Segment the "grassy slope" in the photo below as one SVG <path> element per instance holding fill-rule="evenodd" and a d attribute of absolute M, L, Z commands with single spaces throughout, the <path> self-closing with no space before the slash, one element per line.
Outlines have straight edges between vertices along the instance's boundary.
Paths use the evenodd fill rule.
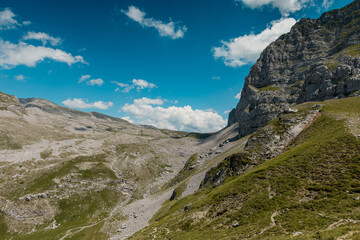
<path fill-rule="evenodd" d="M 154 234 L 159 239 L 238 239 L 242 238 L 263 239 L 334 239 L 350 231 L 355 231 L 351 239 L 356 239 L 357 230 L 360 230 L 360 202 L 353 199 L 360 195 L 360 140 L 348 132 L 345 126 L 345 120 L 337 119 L 360 114 L 360 98 L 350 98 L 339 100 L 332 100 L 324 103 L 323 114 L 315 123 L 303 132 L 283 154 L 270 160 L 241 176 L 228 179 L 224 185 L 214 189 L 208 189 L 166 205 L 158 213 L 154 218 L 155 223 L 134 235 L 131 239 L 152 239 Z M 354 222 L 359 221 L 359 223 L 348 223 L 332 229 L 328 229 L 330 225 L 342 219 L 349 219 Z M 303 232 L 298 237 L 292 237 L 294 232 Z M 233 223 L 238 223 L 239 227 L 233 227 Z M 271 222 L 271 216 L 275 223 Z"/>
<path fill-rule="evenodd" d="M 11 234 L 7 232 L 8 228 L 4 214 L 0 210 L 0 239 L 16 239 L 20 240 L 24 239 L 29 240 L 34 239 L 44 239 L 48 240 L 61 238 L 67 230 L 88 225 L 99 222 L 99 224 L 87 228 L 75 235 L 75 239 L 108 239 L 107 235 L 99 231 L 103 223 L 101 220 L 107 217 L 111 209 L 120 201 L 124 199 L 121 193 L 112 189 L 111 184 L 109 186 L 101 190 L 80 191 L 71 195 L 67 198 L 53 200 L 58 209 L 55 218 L 58 227 L 54 230 L 44 230 L 51 223 L 47 222 L 37 227 L 36 232 L 24 235 Z M 60 167 L 40 175 L 36 178 L 26 183 L 26 188 L 22 187 L 25 183 L 18 186 L 15 182 L 12 190 L 7 193 L 15 199 L 30 193 L 35 193 L 53 189 L 55 188 L 55 184 L 54 179 L 62 177 L 72 173 L 78 173 L 77 178 L 81 180 L 95 180 L 99 179 L 104 180 L 108 179 L 113 180 L 117 179 L 113 171 L 104 166 L 105 159 L 105 155 L 97 155 L 92 157 L 78 157 L 66 163 L 60 164 Z M 76 165 L 84 162 L 91 162 L 95 163 L 94 167 L 86 170 L 79 170 Z"/>

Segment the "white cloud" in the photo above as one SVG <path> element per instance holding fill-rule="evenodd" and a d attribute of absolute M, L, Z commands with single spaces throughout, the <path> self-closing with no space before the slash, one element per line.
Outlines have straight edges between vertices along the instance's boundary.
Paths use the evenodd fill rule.
<path fill-rule="evenodd" d="M 334 1 L 335 0 L 323 0 L 322 7 L 327 10 L 328 9 L 333 5 Z"/>
<path fill-rule="evenodd" d="M 90 79 L 91 77 L 91 75 L 83 75 L 79 78 L 78 83 L 82 83 L 82 82 L 86 81 L 86 84 L 90 86 L 96 86 L 94 85 L 100 86 L 104 84 L 103 78 L 102 80 L 101 78 L 95 79 Z"/>
<path fill-rule="evenodd" d="M 80 83 L 86 80 L 90 79 L 91 76 L 89 75 L 82 75 L 79 79 L 78 83 Z"/>
<path fill-rule="evenodd" d="M 139 105 L 162 105 L 164 103 L 163 100 L 158 98 L 159 99 L 152 99 L 144 97 L 140 99 L 135 99 L 134 102 L 134 104 Z"/>
<path fill-rule="evenodd" d="M 227 114 L 231 112 L 231 110 L 228 110 L 224 111 L 224 114 Z"/>
<path fill-rule="evenodd" d="M 241 95 L 242 91 L 241 91 L 233 98 L 238 99 L 242 98 L 241 97 Z"/>
<path fill-rule="evenodd" d="M 221 80 L 221 77 L 219 76 L 213 76 L 212 79 L 215 80 Z"/>
<path fill-rule="evenodd" d="M 136 90 L 144 89 L 146 88 L 151 89 L 157 87 L 155 84 L 151 83 L 148 82 L 142 79 L 133 79 L 132 81 L 134 86 L 138 89 Z"/>
<path fill-rule="evenodd" d="M 104 84 L 104 81 L 100 78 L 96 79 L 92 79 L 87 81 L 86 84 L 90 86 L 94 86 L 95 85 L 100 86 Z"/>
<path fill-rule="evenodd" d="M 1 11 L 0 12 L 0 30 L 7 30 L 16 28 L 18 26 L 24 25 L 28 25 L 32 22 L 28 21 L 24 21 L 23 23 L 20 23 L 15 19 L 16 15 L 8 8 L 6 8 Z"/>
<path fill-rule="evenodd" d="M 124 88 L 125 87 L 129 87 L 129 84 L 126 84 L 115 81 L 113 81 L 111 82 L 119 86 L 120 87 Z"/>
<path fill-rule="evenodd" d="M 293 18 L 282 18 L 282 19 L 271 22 L 271 26 L 268 27 L 259 34 L 255 34 L 253 33 L 235 38 L 228 41 L 222 41 L 222 47 L 215 47 L 212 49 L 215 59 L 221 58 L 227 66 L 233 67 L 237 67 L 252 63 L 256 61 L 260 55 L 260 54 L 270 43 L 274 41 L 280 36 L 285 33 L 289 32 L 291 28 L 297 21 Z"/>
<path fill-rule="evenodd" d="M 127 93 L 131 91 L 131 90 L 135 88 L 139 91 L 143 89 L 149 89 L 156 88 L 158 87 L 154 84 L 142 79 L 133 79 L 131 85 L 115 81 L 110 82 L 114 84 L 115 84 L 119 87 L 115 89 L 115 92 L 119 91 L 121 87 L 123 89 L 122 92 Z"/>
<path fill-rule="evenodd" d="M 171 21 L 167 23 L 157 20 L 152 19 L 154 18 L 145 18 L 146 14 L 146 13 L 142 11 L 138 8 L 134 6 L 129 6 L 127 11 L 123 10 L 121 11 L 131 19 L 139 23 L 141 26 L 146 27 L 154 28 L 159 32 L 160 36 L 167 37 L 169 37 L 173 39 L 183 38 L 185 33 L 187 30 L 186 26 L 182 26 L 176 27 L 174 22 Z"/>
<path fill-rule="evenodd" d="M 300 10 L 305 7 L 307 3 L 311 1 L 312 0 L 236 0 L 237 2 L 241 1 L 242 2 L 247 6 L 253 9 L 255 8 L 259 8 L 266 5 L 270 5 L 274 8 L 278 8 L 283 15 L 287 15 L 290 13 L 296 12 L 296 11 Z"/>
<path fill-rule="evenodd" d="M 37 63 L 45 60 L 46 59 L 50 59 L 54 61 L 66 63 L 69 65 L 80 62 L 81 63 L 85 63 L 82 56 L 72 56 L 72 54 L 61 50 L 42 46 L 37 46 L 31 45 L 21 41 L 17 44 L 12 43 L 4 40 L 0 38 L 0 66 L 7 69 L 15 67 L 19 65 L 25 65 L 29 67 L 35 67 Z"/>
<path fill-rule="evenodd" d="M 28 31 L 26 35 L 23 36 L 23 40 L 38 40 L 42 42 L 44 46 L 49 42 L 52 46 L 56 46 L 60 44 L 61 44 L 62 40 L 61 38 L 56 38 L 46 33 L 40 32 L 34 32 Z"/>
<path fill-rule="evenodd" d="M 154 99 L 146 100 L 142 99 L 135 99 L 133 104 L 125 104 L 122 108 L 122 110 L 135 118 L 137 124 L 151 125 L 160 128 L 175 130 L 186 131 L 209 132 L 217 131 L 226 126 L 227 121 L 223 119 L 220 115 L 213 111 L 201 110 L 193 110 L 191 106 L 178 107 L 172 106 L 166 108 L 158 106 L 152 106 L 155 104 L 160 104 L 159 99 Z"/>
<path fill-rule="evenodd" d="M 27 77 L 21 74 L 17 75 L 14 76 L 16 80 L 21 81 L 26 81 L 24 80 L 28 78 Z"/>
<path fill-rule="evenodd" d="M 98 101 L 91 103 L 89 103 L 87 99 L 77 98 L 73 98 L 75 99 L 68 99 L 62 102 L 65 106 L 72 108 L 83 109 L 93 108 L 97 109 L 106 110 L 113 106 L 113 104 L 112 102 L 108 102 Z"/>

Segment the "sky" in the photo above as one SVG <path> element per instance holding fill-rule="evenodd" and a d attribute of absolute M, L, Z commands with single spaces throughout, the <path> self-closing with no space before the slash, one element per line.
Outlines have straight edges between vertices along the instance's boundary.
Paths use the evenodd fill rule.
<path fill-rule="evenodd" d="M 289 32 L 292 26 L 301 18 L 318 18 L 323 12 L 342 7 L 352 2 L 351 0 L 229 0 L 85 0 L 0 0 L 0 91 L 22 98 L 43 98 L 64 106 L 87 112 L 95 111 L 127 120 L 133 123 L 183 131 L 210 132 L 217 131 L 226 126 L 229 111 L 238 103 L 245 78 L 263 49 L 282 34 Z"/>

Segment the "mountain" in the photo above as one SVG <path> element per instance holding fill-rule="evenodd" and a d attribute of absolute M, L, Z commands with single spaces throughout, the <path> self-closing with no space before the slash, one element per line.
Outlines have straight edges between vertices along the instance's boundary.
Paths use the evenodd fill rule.
<path fill-rule="evenodd" d="M 264 239 L 274 240 L 289 239 L 360 239 L 360 26 L 360 0 L 356 0 L 344 8 L 326 13 L 316 20 L 302 19 L 290 31 L 266 48 L 246 79 L 239 104 L 229 115 L 229 126 L 216 133 L 208 134 L 188 133 L 135 125 L 123 120 L 95 112 L 87 113 L 66 108 L 43 99 L 22 99 L 0 92 L 0 239 L 26 240 L 51 239 L 113 239 Z"/>
<path fill-rule="evenodd" d="M 205 152 L 210 155 L 222 155 L 214 152 L 229 150 L 237 143 L 229 142 L 219 147 L 225 140 L 236 138 L 237 132 L 236 127 L 231 127 L 214 134 L 203 134 L 179 132 L 145 126 L 136 126 L 124 120 L 93 112 L 87 113 L 60 106 L 47 100 L 34 98 L 22 99 L 0 92 L 0 239 L 67 239 L 71 237 L 75 239 L 106 239 L 110 237 L 119 239 L 132 234 L 146 226 L 148 221 L 166 199 L 170 197 L 176 183 L 173 179 L 177 177 L 179 182 L 186 174 L 179 176 L 182 169 L 191 168 L 190 173 L 199 170 L 203 178 L 207 169 L 215 166 L 222 158 L 213 159 L 209 155 L 193 161 L 194 157 Z M 200 185 L 201 177 L 196 186 L 187 190 L 188 194 L 193 193 Z"/>
<path fill-rule="evenodd" d="M 239 139 L 245 142 L 243 149 L 225 158 L 215 167 L 207 171 L 197 191 L 193 194 L 183 197 L 181 193 L 195 177 L 191 175 L 177 186 L 173 194 L 151 220 L 149 226 L 133 235 L 130 239 L 303 239 L 360 239 L 360 178 L 360 21 L 360 1 L 355 1 L 344 8 L 326 13 L 316 20 L 302 19 L 286 34 L 266 48 L 246 79 L 239 104 L 229 115 L 229 127 L 238 126 Z"/>
<path fill-rule="evenodd" d="M 239 136 L 245 136 L 264 126 L 293 105 L 311 101 L 321 101 L 336 98 L 341 98 L 360 95 L 360 10 L 360 1 L 357 0 L 340 10 L 335 10 L 325 13 L 318 19 L 302 19 L 295 24 L 289 33 L 283 35 L 264 50 L 256 63 L 251 69 L 250 74 L 246 77 L 240 100 L 236 108 L 231 111 L 228 121 L 229 125 L 239 122 Z"/>

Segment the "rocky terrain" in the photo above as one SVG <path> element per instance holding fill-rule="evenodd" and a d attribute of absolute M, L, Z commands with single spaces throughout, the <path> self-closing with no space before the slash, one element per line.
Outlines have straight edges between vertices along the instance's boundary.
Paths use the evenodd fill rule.
<path fill-rule="evenodd" d="M 266 48 L 246 79 L 239 104 L 229 115 L 229 126 L 219 132 L 209 134 L 187 133 L 134 125 L 126 121 L 94 112 L 86 113 L 66 108 L 43 99 L 20 99 L 0 92 L 0 239 L 113 239 L 316 239 L 360 239 L 360 16 L 360 0 L 356 1 L 342 9 L 325 13 L 318 20 L 302 19 L 286 34 Z"/>
<path fill-rule="evenodd" d="M 293 105 L 309 101 L 316 101 L 360 95 L 360 1 L 356 1 L 340 10 L 335 10 L 325 13 L 318 19 L 302 19 L 295 24 L 289 33 L 283 35 L 264 50 L 256 63 L 251 69 L 250 74 L 246 77 L 240 100 L 237 106 L 229 115 L 229 126 L 237 121 L 240 125 L 238 133 L 242 136 L 247 135 L 262 127 Z"/>
<path fill-rule="evenodd" d="M 355 1 L 346 7 L 323 14 L 319 19 L 301 19 L 290 31 L 266 48 L 246 79 L 239 104 L 229 115 L 229 127 L 238 126 L 239 142 L 243 141 L 243 148 L 227 156 L 217 166 L 207 170 L 198 190 L 192 194 L 179 197 L 178 193 L 184 189 L 179 185 L 150 221 L 150 225 L 133 235 L 130 239 L 312 239 L 360 239 L 359 201 L 360 145 L 360 1 Z"/>
<path fill-rule="evenodd" d="M 86 113 L 66 108 L 43 99 L 20 99 L 0 92 L 0 239 L 87 239 L 94 236 L 98 239 L 122 239 L 147 226 L 148 221 L 161 206 L 162 202 L 169 198 L 178 182 L 170 183 L 193 155 L 190 173 L 198 172 L 204 175 L 206 169 L 213 167 L 222 159 L 220 155 L 227 155 L 226 151 L 233 148 L 237 134 L 237 125 L 204 139 L 199 134 L 179 132 L 134 125 L 124 120 L 115 118 L 98 113 Z M 198 178 L 187 190 L 188 195 L 198 189 L 202 178 Z"/>

